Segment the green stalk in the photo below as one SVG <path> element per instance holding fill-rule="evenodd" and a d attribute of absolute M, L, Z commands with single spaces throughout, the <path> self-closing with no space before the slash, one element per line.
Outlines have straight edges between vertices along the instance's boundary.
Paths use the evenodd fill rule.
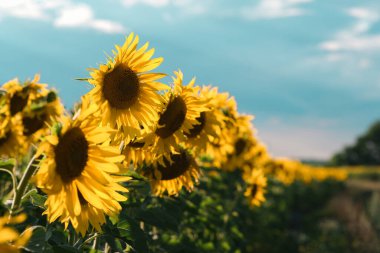
<path fill-rule="evenodd" d="M 16 211 L 20 204 L 21 200 L 26 188 L 27 188 L 28 184 L 29 181 L 32 176 L 37 168 L 37 167 L 32 166 L 33 163 L 36 157 L 34 156 L 33 156 L 30 161 L 18 185 L 14 195 L 14 199 L 11 208 L 10 215 L 11 215 Z"/>

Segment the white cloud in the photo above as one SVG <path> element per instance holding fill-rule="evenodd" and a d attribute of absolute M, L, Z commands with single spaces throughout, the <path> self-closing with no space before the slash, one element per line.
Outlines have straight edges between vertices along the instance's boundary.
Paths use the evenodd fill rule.
<path fill-rule="evenodd" d="M 270 19 L 281 18 L 305 15 L 306 11 L 300 7 L 300 5 L 312 2 L 312 0 L 262 0 L 255 6 L 251 7 L 247 7 L 242 10 L 242 14 L 244 18 L 253 20 L 258 19 Z"/>
<path fill-rule="evenodd" d="M 12 1 L 0 1 L 0 16 L 4 17 L 5 16 L 10 16 L 19 18 L 34 19 L 46 19 L 47 17 L 45 13 L 45 7 L 39 2 L 32 0 L 16 0 Z"/>
<path fill-rule="evenodd" d="M 10 1 L 0 1 L 0 17 L 11 17 L 23 19 L 32 19 L 43 20 L 51 23 L 57 27 L 84 28 L 88 28 L 107 33 L 124 33 L 125 29 L 122 24 L 104 19 L 97 19 L 94 14 L 93 10 L 89 5 L 81 3 L 75 3 L 70 0 L 12 0 Z"/>
<path fill-rule="evenodd" d="M 54 25 L 58 27 L 86 27 L 90 28 L 107 33 L 121 33 L 126 32 L 124 28 L 121 24 L 107 20 L 99 19 L 95 19 L 92 9 L 88 5 L 82 4 L 76 4 L 78 5 L 73 5 L 65 7 L 60 9 L 58 17 L 54 21 Z"/>
<path fill-rule="evenodd" d="M 161 7 L 166 6 L 170 4 L 170 0 L 124 0 L 123 3 L 124 5 L 128 7 L 140 4 L 142 4 L 154 7 Z"/>
<path fill-rule="evenodd" d="M 380 17 L 378 12 L 369 9 L 363 8 L 352 8 L 347 10 L 347 14 L 352 17 L 356 19 L 356 21 L 353 25 L 348 28 L 338 32 L 333 39 L 324 42 L 320 44 L 320 49 L 330 52 L 360 52 L 367 51 L 380 50 L 380 34 L 369 34 L 368 32 L 373 25 L 378 22 Z"/>
<path fill-rule="evenodd" d="M 122 0 L 122 3 L 128 8 L 139 5 L 144 5 L 156 8 L 173 7 L 179 10 L 180 10 L 180 15 L 187 14 L 196 15 L 203 14 L 207 12 L 207 6 L 210 4 L 211 0 Z M 164 17 L 167 18 L 167 15 Z"/>

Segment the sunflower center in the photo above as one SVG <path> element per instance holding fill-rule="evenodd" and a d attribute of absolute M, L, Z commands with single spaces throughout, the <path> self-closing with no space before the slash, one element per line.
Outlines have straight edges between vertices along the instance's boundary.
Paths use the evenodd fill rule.
<path fill-rule="evenodd" d="M 192 129 L 191 129 L 189 133 L 185 133 L 185 135 L 189 138 L 193 138 L 199 135 L 203 129 L 205 125 L 206 121 L 206 114 L 205 112 L 201 112 L 200 116 L 196 118 L 199 123 L 200 121 L 200 124 L 196 125 L 194 125 Z"/>
<path fill-rule="evenodd" d="M 1 146 L 7 143 L 11 136 L 11 131 L 9 131 L 2 137 L 0 137 L 0 146 Z"/>
<path fill-rule="evenodd" d="M 162 113 L 158 122 L 161 127 L 157 129 L 155 133 L 159 136 L 163 138 L 165 138 L 169 137 L 177 131 L 181 127 L 185 120 L 187 109 L 186 105 L 183 99 L 179 96 L 177 96 L 171 101 L 169 103 L 164 113 L 163 114 Z"/>
<path fill-rule="evenodd" d="M 28 94 L 23 94 L 23 92 L 19 91 L 14 94 L 10 100 L 10 110 L 11 116 L 13 116 L 24 109 L 27 104 L 28 100 Z"/>
<path fill-rule="evenodd" d="M 165 166 L 160 165 L 159 163 L 158 168 L 162 175 L 161 180 L 171 180 L 177 178 L 182 175 L 190 168 L 191 162 L 191 157 L 186 151 L 182 150 L 179 154 L 172 154 L 171 156 L 171 160 L 173 161 L 172 165 L 168 160 L 165 159 Z"/>
<path fill-rule="evenodd" d="M 66 132 L 59 140 L 58 144 L 55 148 L 55 154 L 56 170 L 59 175 L 64 183 L 68 183 L 80 176 L 86 165 L 88 158 L 88 143 L 82 130 L 78 127 L 74 127 Z"/>
<path fill-rule="evenodd" d="M 129 68 L 126 64 L 120 64 L 111 71 L 104 76 L 103 87 L 103 93 L 104 97 L 109 103 L 113 108 L 120 109 L 127 109 L 137 102 L 139 96 L 140 90 L 140 84 L 139 79 L 135 72 Z"/>
<path fill-rule="evenodd" d="M 241 138 L 239 138 L 235 143 L 234 148 L 235 146 L 235 152 L 236 156 L 239 156 L 244 150 L 247 145 L 247 141 L 245 139 Z"/>
<path fill-rule="evenodd" d="M 256 184 L 254 184 L 251 189 L 250 194 L 252 197 L 255 197 L 257 193 L 258 189 L 258 185 Z"/>
<path fill-rule="evenodd" d="M 132 141 L 126 146 L 133 148 L 143 148 L 145 144 L 144 142 Z"/>
<path fill-rule="evenodd" d="M 27 116 L 23 117 L 22 121 L 23 123 L 24 128 L 23 132 L 24 136 L 29 136 L 33 134 L 39 130 L 44 127 L 44 123 L 46 119 L 47 114 L 44 114 L 40 116 L 29 117 Z"/>

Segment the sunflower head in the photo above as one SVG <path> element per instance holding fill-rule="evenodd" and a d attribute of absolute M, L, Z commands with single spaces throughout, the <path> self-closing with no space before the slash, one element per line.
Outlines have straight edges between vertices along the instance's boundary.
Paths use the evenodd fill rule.
<path fill-rule="evenodd" d="M 116 50 L 113 57 L 109 57 L 107 64 L 102 65 L 97 69 L 92 69 L 90 83 L 96 87 L 89 94 L 102 112 L 102 121 L 103 125 L 110 125 L 119 129 L 124 128 L 125 142 L 128 142 L 139 136 L 143 131 L 151 128 L 158 119 L 157 113 L 162 107 L 162 98 L 158 92 L 167 89 L 167 86 L 157 81 L 166 75 L 165 74 L 148 72 L 159 66 L 163 60 L 162 58 L 152 58 L 155 49 L 147 50 L 149 45 L 148 43 L 137 49 L 139 38 L 132 33 L 127 37 L 123 46 L 116 46 Z"/>
<path fill-rule="evenodd" d="M 146 138 L 151 146 L 152 153 L 156 154 L 157 158 L 163 164 L 163 158 L 170 160 L 170 153 L 178 152 L 179 148 L 179 143 L 184 142 L 186 138 L 185 134 L 190 134 L 190 130 L 196 125 L 199 124 L 198 118 L 201 117 L 201 113 L 207 111 L 206 102 L 198 97 L 197 94 L 198 87 L 194 87 L 195 79 L 192 79 L 185 87 L 183 84 L 183 75 L 181 71 L 177 72 L 174 72 L 175 76 L 173 78 L 173 88 L 164 95 L 165 106 L 161 112 L 159 112 L 159 118 L 153 133 L 149 134 Z"/>
<path fill-rule="evenodd" d="M 200 156 L 206 153 L 213 153 L 214 146 L 211 144 L 218 142 L 218 138 L 220 137 L 225 124 L 224 123 L 224 116 L 220 110 L 216 107 L 215 102 L 215 98 L 217 94 L 214 89 L 211 89 L 210 86 L 205 86 L 200 89 L 199 96 L 201 100 L 205 101 L 205 107 L 207 110 L 201 112 L 199 117 L 196 118 L 197 122 L 189 132 L 184 134 L 187 138 L 186 142 L 186 146 L 193 151 L 196 156 Z"/>
<path fill-rule="evenodd" d="M 198 180 L 200 175 L 199 168 L 196 163 L 193 157 L 184 149 L 180 149 L 179 153 L 171 153 L 170 160 L 165 158 L 163 164 L 159 163 L 155 163 L 151 165 L 144 168 L 142 173 L 150 179 L 152 190 L 153 195 L 160 196 L 164 195 L 166 193 L 169 195 L 178 195 L 180 191 L 183 187 L 189 191 L 193 189 L 194 185 Z"/>
<path fill-rule="evenodd" d="M 0 123 L 0 128 L 1 126 L 0 133 L 0 157 L 12 158 L 16 158 L 20 155 L 22 155 L 26 153 L 28 146 L 25 138 L 23 135 L 23 127 L 21 123 L 21 115 L 17 115 L 12 118 L 9 115 L 4 117 L 4 121 Z"/>
<path fill-rule="evenodd" d="M 27 108 L 31 106 L 32 101 L 46 95 L 47 93 L 46 84 L 42 84 L 38 83 L 40 78 L 39 75 L 35 75 L 34 80 L 23 82 L 25 83 L 20 83 L 18 79 L 14 79 L 4 84 L 2 87 L 6 92 L 7 99 L 9 104 L 9 109 L 11 116 L 13 116 Z"/>
<path fill-rule="evenodd" d="M 84 235 L 90 223 L 96 229 L 100 229 L 100 224 L 104 224 L 104 214 L 115 216 L 121 209 L 119 202 L 127 199 L 116 191 L 128 192 L 117 182 L 126 180 L 130 178 L 118 176 L 124 156 L 120 154 L 118 147 L 108 145 L 113 130 L 106 127 L 100 127 L 93 115 L 97 108 L 95 105 L 84 110 L 73 120 L 66 118 L 52 132 L 39 147 L 38 154 L 42 154 L 46 157 L 41 160 L 40 167 L 34 179 L 35 184 L 44 191 L 48 196 L 46 203 L 47 210 L 43 213 L 47 214 L 49 222 L 58 219 L 67 226 L 70 222 L 76 230 Z"/>
<path fill-rule="evenodd" d="M 247 172 L 243 174 L 243 178 L 247 184 L 247 188 L 244 194 L 247 198 L 250 205 L 253 206 L 260 206 L 265 200 L 265 199 L 264 195 L 267 184 L 267 180 L 262 170 L 258 169 L 251 169 L 253 170 Z"/>
<path fill-rule="evenodd" d="M 28 138 L 29 142 L 37 142 L 44 135 L 48 134 L 49 128 L 55 122 L 60 120 L 64 113 L 64 109 L 62 104 L 57 94 L 54 90 L 50 90 L 45 96 L 42 96 L 37 99 L 33 100 L 30 107 L 25 109 L 22 114 L 22 121 L 24 128 L 24 136 Z"/>

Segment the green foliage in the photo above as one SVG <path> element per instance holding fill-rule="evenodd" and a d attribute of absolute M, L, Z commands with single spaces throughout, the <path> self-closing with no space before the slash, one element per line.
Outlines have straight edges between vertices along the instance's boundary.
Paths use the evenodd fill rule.
<path fill-rule="evenodd" d="M 26 224 L 33 227 L 33 236 L 26 247 L 27 252 L 106 252 L 167 253 L 216 253 L 223 252 L 238 253 L 261 252 L 273 253 L 277 252 L 288 253 L 350 252 L 350 242 L 343 226 L 331 217 L 324 207 L 331 196 L 342 189 L 342 184 L 333 181 L 304 183 L 300 182 L 287 186 L 270 179 L 266 196 L 267 200 L 262 207 L 250 207 L 244 195 L 245 183 L 242 179 L 239 171 L 229 173 L 216 170 L 205 170 L 201 182 L 192 193 L 183 192 L 177 197 L 166 197 L 160 198 L 151 196 L 149 183 L 145 178 L 133 173 L 127 174 L 133 178 L 125 184 L 130 190 L 127 201 L 121 204 L 123 209 L 118 217 L 109 218 L 100 233 L 91 232 L 83 238 L 74 232 L 70 225 L 66 230 L 60 222 L 48 223 L 43 213 L 46 195 L 36 190 L 31 191 L 27 199 L 22 202 L 22 206 L 28 217 Z M 338 224 L 332 227 L 326 226 L 329 222 Z M 26 225 L 20 225 L 19 231 L 26 229 Z"/>
<path fill-rule="evenodd" d="M 335 154 L 331 160 L 331 165 L 380 165 L 380 121 L 373 124 L 367 131 L 366 133 L 361 136 L 357 139 L 355 144 L 347 147 L 339 153 Z"/>

